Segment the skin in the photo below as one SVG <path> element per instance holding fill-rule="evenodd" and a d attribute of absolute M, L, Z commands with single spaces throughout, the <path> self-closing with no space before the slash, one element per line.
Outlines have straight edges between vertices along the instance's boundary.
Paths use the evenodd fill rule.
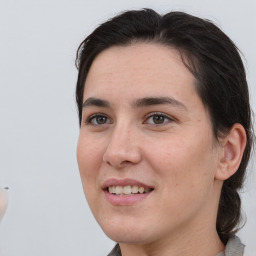
<path fill-rule="evenodd" d="M 225 248 L 217 234 L 215 225 L 219 198 L 223 181 L 235 171 L 229 168 L 225 157 L 235 158 L 233 144 L 224 139 L 222 143 L 218 142 L 213 134 L 209 114 L 195 90 L 195 79 L 182 62 L 178 52 L 174 49 L 154 43 L 138 43 L 123 47 L 112 47 L 99 54 L 94 61 L 90 69 L 86 80 L 84 94 L 84 103 L 91 97 L 107 101 L 107 106 L 97 106 L 93 103 L 84 105 L 80 133 L 77 150 L 78 164 L 85 195 L 94 216 L 105 233 L 113 240 L 119 242 L 123 256 L 140 255 L 184 256 L 189 255 L 215 255 Z M 131 205 L 114 205 L 108 202 L 102 189 L 102 184 L 109 178 L 133 178 L 150 186 L 155 189 L 143 200 Z M 135 102 L 146 97 L 168 97 L 172 99 L 170 103 L 136 105 Z M 240 139 L 239 129 L 235 129 L 234 137 Z M 102 117 L 96 119 L 93 115 L 98 114 Z M 227 150 L 223 143 L 230 145 Z M 154 123 L 160 119 L 160 123 Z"/>

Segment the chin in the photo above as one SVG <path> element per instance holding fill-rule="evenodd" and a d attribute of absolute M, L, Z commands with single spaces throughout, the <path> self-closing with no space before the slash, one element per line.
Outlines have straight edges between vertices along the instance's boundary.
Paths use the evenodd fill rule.
<path fill-rule="evenodd" d="M 106 235 L 112 240 L 118 243 L 135 244 L 143 244 L 148 243 L 148 238 L 144 236 L 146 235 L 144 234 L 137 234 L 136 232 L 130 233 L 130 234 L 119 230 L 119 232 L 105 232 Z"/>
<path fill-rule="evenodd" d="M 135 222 L 131 225 L 124 224 L 124 220 L 123 223 L 117 224 L 113 224 L 111 225 L 110 223 L 105 225 L 101 225 L 103 232 L 112 240 L 118 243 L 131 243 L 138 244 L 145 243 L 149 240 L 150 234 L 148 228 L 149 227 L 144 227 Z"/>

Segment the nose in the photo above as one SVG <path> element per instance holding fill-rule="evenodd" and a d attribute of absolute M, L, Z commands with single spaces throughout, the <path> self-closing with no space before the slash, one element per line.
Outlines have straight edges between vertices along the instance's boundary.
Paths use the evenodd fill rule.
<path fill-rule="evenodd" d="M 138 139 L 136 139 L 136 131 L 133 130 L 123 125 L 119 125 L 113 129 L 112 133 L 110 136 L 106 150 L 103 156 L 103 161 L 108 165 L 114 167 L 112 168 L 120 169 L 126 166 L 138 164 L 142 160 L 141 152 Z"/>

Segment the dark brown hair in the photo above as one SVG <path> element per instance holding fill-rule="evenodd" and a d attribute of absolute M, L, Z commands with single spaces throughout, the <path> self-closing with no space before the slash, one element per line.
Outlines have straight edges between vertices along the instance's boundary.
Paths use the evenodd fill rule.
<path fill-rule="evenodd" d="M 200 97 L 210 114 L 214 134 L 217 139 L 224 134 L 229 131 L 233 124 L 238 123 L 242 124 L 246 132 L 247 138 L 247 143 L 239 169 L 234 175 L 224 182 L 220 198 L 216 228 L 221 240 L 225 243 L 236 232 L 241 216 L 241 202 L 238 190 L 242 188 L 247 165 L 250 155 L 252 143 L 251 111 L 249 101 L 248 89 L 244 67 L 238 50 L 230 38 L 225 35 L 218 27 L 211 22 L 182 12 L 171 12 L 164 15 L 160 15 L 151 9 L 144 9 L 142 10 L 125 12 L 113 18 L 102 24 L 91 33 L 81 44 L 77 52 L 77 58 L 76 63 L 79 70 L 76 92 L 76 97 L 79 114 L 79 120 L 81 125 L 83 94 L 86 78 L 92 62 L 99 53 L 112 46 L 120 45 L 124 46 L 141 41 L 146 42 L 155 42 L 164 45 L 170 46 L 178 50 L 185 65 L 195 77 L 197 84 L 196 88 Z"/>

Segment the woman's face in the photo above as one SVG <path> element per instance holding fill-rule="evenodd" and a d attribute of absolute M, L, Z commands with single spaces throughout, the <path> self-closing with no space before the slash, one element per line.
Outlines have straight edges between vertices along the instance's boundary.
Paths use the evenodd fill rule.
<path fill-rule="evenodd" d="M 211 224 L 214 229 L 217 209 L 220 185 L 216 185 L 215 174 L 218 167 L 218 158 L 219 146 L 213 135 L 209 116 L 195 89 L 195 79 L 183 64 L 177 51 L 162 45 L 150 43 L 138 43 L 125 47 L 113 47 L 102 52 L 94 61 L 91 67 L 85 84 L 82 120 L 77 152 L 78 162 L 84 191 L 90 207 L 96 219 L 103 230 L 109 237 L 118 242 L 137 243 L 144 243 L 156 241 L 177 235 L 181 232 L 191 232 L 200 227 L 205 228 Z"/>

